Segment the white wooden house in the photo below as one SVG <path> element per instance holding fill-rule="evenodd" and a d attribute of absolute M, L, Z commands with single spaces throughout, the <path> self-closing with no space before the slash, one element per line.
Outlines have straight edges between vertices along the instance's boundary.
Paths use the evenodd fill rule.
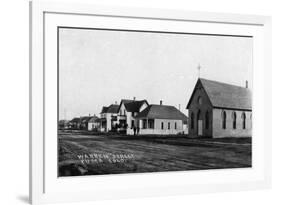
<path fill-rule="evenodd" d="M 119 123 L 119 127 L 118 130 L 119 132 L 123 132 L 126 134 L 130 135 L 134 134 L 134 128 L 140 127 L 139 126 L 138 120 L 135 119 L 135 116 L 142 111 L 149 105 L 147 101 L 145 100 L 135 100 L 135 97 L 134 100 L 127 100 L 125 99 L 121 100 L 118 110 L 118 114 L 117 119 Z"/>
<path fill-rule="evenodd" d="M 105 106 L 103 107 L 101 112 L 100 115 L 100 131 L 102 132 L 106 132 L 113 131 L 117 129 L 117 125 L 118 123 L 117 118 L 119 105 L 117 104 L 111 104 L 111 105 L 107 107 Z"/>
<path fill-rule="evenodd" d="M 91 118 L 92 118 L 89 114 L 89 116 L 80 117 L 80 129 L 87 130 L 88 130 L 88 123 Z"/>
<path fill-rule="evenodd" d="M 150 105 L 148 106 L 143 110 L 134 118 L 139 121 L 140 131 L 139 129 L 139 134 L 143 135 L 147 134 L 164 135 L 169 135 L 182 134 L 187 132 L 187 126 L 183 126 L 187 124 L 187 116 L 181 112 L 176 108 L 174 106 L 164 105 L 163 105 L 161 100 L 160 105 Z"/>
<path fill-rule="evenodd" d="M 98 131 L 100 128 L 100 118 L 98 118 L 98 117 L 94 115 L 94 116 L 91 117 L 88 122 L 88 130 L 91 131 Z"/>

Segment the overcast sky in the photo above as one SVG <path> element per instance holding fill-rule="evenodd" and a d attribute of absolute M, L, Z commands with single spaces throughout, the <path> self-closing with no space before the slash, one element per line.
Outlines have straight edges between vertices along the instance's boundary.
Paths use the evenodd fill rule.
<path fill-rule="evenodd" d="M 77 116 L 99 114 L 103 106 L 107 106 L 123 99 L 131 99 L 135 96 L 137 100 L 145 99 L 151 104 L 158 104 L 161 99 L 165 105 L 173 105 L 178 108 L 181 104 L 181 111 L 187 114 L 186 106 L 198 77 L 198 65 L 201 65 L 200 77 L 241 86 L 245 86 L 245 81 L 249 80 L 250 89 L 252 85 L 252 38 L 240 37 L 180 34 L 151 33 L 137 32 L 78 29 L 70 29 L 60 28 L 59 34 L 59 119 L 65 118 L 70 119 Z"/>

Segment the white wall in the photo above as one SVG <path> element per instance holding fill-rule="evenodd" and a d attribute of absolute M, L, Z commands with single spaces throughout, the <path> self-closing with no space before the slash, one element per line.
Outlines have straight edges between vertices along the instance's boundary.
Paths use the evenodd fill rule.
<path fill-rule="evenodd" d="M 140 112 L 141 112 L 146 108 L 149 106 L 145 103 L 140 107 Z"/>
<path fill-rule="evenodd" d="M 182 120 L 178 120 L 160 119 L 155 119 L 154 122 L 154 129 L 148 129 L 150 128 L 142 129 L 142 125 L 140 131 L 139 135 L 140 134 L 161 134 L 165 135 L 182 133 L 184 131 L 183 128 L 183 124 Z M 162 125 L 164 125 L 163 129 L 161 129 L 161 125 L 162 121 L 164 124 Z M 168 129 L 168 123 L 170 123 L 170 129 Z M 175 122 L 177 125 L 177 129 L 175 129 Z"/>
<path fill-rule="evenodd" d="M 118 115 L 124 115 L 125 107 L 123 102 L 120 107 Z"/>
<path fill-rule="evenodd" d="M 106 131 L 110 131 L 111 129 L 111 113 L 106 113 L 105 117 L 106 115 Z"/>
<path fill-rule="evenodd" d="M 133 114 L 132 112 L 127 112 L 126 110 L 126 121 L 128 125 L 127 130 L 128 131 L 126 131 L 128 135 L 133 135 L 134 133 L 133 129 L 132 128 L 132 120 L 135 120 L 134 125 L 137 126 L 138 121 L 134 119 L 134 116 L 136 116 L 137 114 L 136 112 L 135 114 L 133 117 L 132 113 Z M 145 102 L 140 108 L 140 112 L 146 108 L 147 106 L 147 105 Z M 122 115 L 123 115 L 125 108 L 124 104 L 122 104 L 120 108 Z"/>
<path fill-rule="evenodd" d="M 110 131 L 112 129 L 112 125 L 116 125 L 118 122 L 119 121 L 113 121 L 113 124 L 112 123 L 111 118 L 112 120 L 112 116 L 117 116 L 117 113 L 106 113 L 106 119 L 107 123 L 106 128 L 107 126 L 107 131 Z"/>
<path fill-rule="evenodd" d="M 128 127 L 129 128 L 131 128 L 132 124 L 132 122 L 131 122 L 133 118 L 132 117 L 132 113 L 130 112 L 126 112 L 126 116 Z"/>
<path fill-rule="evenodd" d="M 246 129 L 243 129 L 242 124 L 242 120 L 241 115 L 244 111 L 235 111 L 236 115 L 236 129 L 233 129 L 233 120 L 232 116 L 233 110 L 224 110 L 226 113 L 226 129 L 222 129 L 222 110 L 220 109 L 213 109 L 213 113 L 212 128 L 213 135 L 211 135 L 215 138 L 222 137 L 251 137 L 252 135 L 252 131 L 251 126 L 252 128 L 251 112 L 248 111 L 243 113 L 247 114 L 246 115 Z"/>
<path fill-rule="evenodd" d="M 88 130 L 90 131 L 96 128 L 99 128 L 99 123 L 95 122 L 89 122 L 88 125 Z"/>
<path fill-rule="evenodd" d="M 112 128 L 111 122 L 112 116 L 117 116 L 117 113 L 111 114 L 113 113 L 105 113 L 101 116 L 106 119 L 106 131 L 105 128 L 101 128 L 102 133 L 103 132 L 105 131 L 107 132 L 111 130 Z M 118 121 L 114 121 L 116 122 L 113 122 L 114 125 L 117 124 Z"/>
<path fill-rule="evenodd" d="M 28 98 L 29 94 L 28 83 L 28 1 L 18 0 L 11 0 L 1 2 L 0 22 L 1 20 L 0 45 L 1 64 L 0 87 L 1 98 L 0 105 L 1 116 L 0 120 L 2 141 L 0 150 L 2 169 L 0 169 L 0 192 L 1 194 L 0 203 L 10 205 L 27 204 L 28 190 L 28 129 L 29 125 L 28 120 Z M 281 84 L 280 78 L 281 74 L 280 48 L 281 42 L 281 15 L 279 1 L 275 0 L 211 0 L 198 0 L 194 1 L 182 0 L 105 0 L 101 1 L 93 0 L 79 0 L 79 2 L 87 2 L 98 3 L 106 5 L 111 5 L 160 8 L 179 9 L 220 12 L 243 13 L 269 15 L 273 15 L 273 66 L 274 70 L 273 81 L 274 98 L 273 103 L 274 108 L 273 117 L 273 166 L 273 188 L 270 190 L 251 191 L 243 192 L 196 195 L 148 198 L 111 201 L 112 200 L 105 201 L 82 203 L 73 203 L 73 205 L 109 205 L 113 204 L 118 205 L 130 205 L 155 204 L 168 205 L 172 204 L 183 205 L 187 204 L 198 205 L 211 205 L 264 204 L 277 205 L 281 204 L 280 194 L 281 186 L 281 165 L 280 161 L 281 151 L 280 147 L 281 143 L 281 139 L 279 129 L 281 110 L 279 109 L 281 102 L 280 90 Z M 15 121 L 15 115 L 21 116 L 21 122 L 17 123 L 16 130 L 13 123 L 6 123 Z"/>

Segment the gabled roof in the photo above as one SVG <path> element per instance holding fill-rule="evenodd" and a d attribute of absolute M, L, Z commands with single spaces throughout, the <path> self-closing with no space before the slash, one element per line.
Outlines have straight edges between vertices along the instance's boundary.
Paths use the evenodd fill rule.
<path fill-rule="evenodd" d="M 98 117 L 94 115 L 94 117 L 93 115 L 89 121 L 90 122 L 98 122 L 99 118 Z"/>
<path fill-rule="evenodd" d="M 122 99 L 120 103 L 120 106 L 123 102 L 124 104 L 132 102 L 135 100 L 126 99 Z"/>
<path fill-rule="evenodd" d="M 124 103 L 125 107 L 128 112 L 139 112 L 140 109 L 143 104 L 146 103 L 148 106 L 148 102 L 146 100 L 142 100 L 140 101 L 135 101 L 127 103 Z"/>
<path fill-rule="evenodd" d="M 107 113 L 118 113 L 118 111 L 119 105 L 113 104 L 111 104 L 108 108 L 106 112 Z"/>
<path fill-rule="evenodd" d="M 104 105 L 100 114 L 107 113 L 118 113 L 118 111 L 119 105 L 113 104 L 111 104 L 111 105 L 107 107 L 105 106 Z"/>
<path fill-rule="evenodd" d="M 107 113 L 108 107 L 104 106 L 102 108 L 101 115 L 103 113 Z"/>
<path fill-rule="evenodd" d="M 120 110 L 122 104 L 126 104 L 132 102 L 133 102 L 133 100 L 127 99 L 121 99 L 120 103 L 118 107 L 118 112 L 119 114 Z"/>
<path fill-rule="evenodd" d="M 233 85 L 205 79 L 201 78 L 199 78 L 194 89 L 190 99 L 187 105 L 187 109 L 188 109 L 191 103 L 192 99 L 197 87 L 201 85 L 205 91 L 208 96 L 213 107 L 217 108 L 232 109 L 248 110 L 252 110 L 252 95 L 250 89 L 238 86 Z"/>
<path fill-rule="evenodd" d="M 74 123 L 80 122 L 80 118 L 76 118 L 78 117 L 74 118 L 69 122 Z"/>
<path fill-rule="evenodd" d="M 124 104 L 126 111 L 131 112 L 139 112 L 139 110 L 144 103 L 147 103 L 148 106 L 148 102 L 145 100 L 136 100 L 122 99 L 119 106 L 118 111 L 119 113 L 122 104 Z"/>
<path fill-rule="evenodd" d="M 187 116 L 181 112 L 176 108 L 174 106 L 162 105 L 150 105 L 146 108 L 135 117 L 138 119 L 142 119 L 146 118 L 151 119 L 168 119 L 181 120 L 185 121 L 187 120 Z"/>
<path fill-rule="evenodd" d="M 93 117 L 89 116 L 84 116 L 86 117 L 81 117 L 80 119 L 82 124 L 83 123 L 88 123 L 88 121 Z"/>

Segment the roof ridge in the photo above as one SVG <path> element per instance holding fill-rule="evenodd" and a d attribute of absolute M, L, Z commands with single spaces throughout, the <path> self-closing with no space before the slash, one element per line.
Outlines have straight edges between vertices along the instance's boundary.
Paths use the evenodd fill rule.
<path fill-rule="evenodd" d="M 121 99 L 121 101 L 134 101 L 131 99 Z"/>
<path fill-rule="evenodd" d="M 107 107 L 114 106 L 120 106 L 117 104 L 112 104 Z"/>
<path fill-rule="evenodd" d="M 203 78 L 199 78 L 200 82 L 201 80 L 206 81 L 207 81 L 215 83 L 229 86 L 233 86 L 241 88 L 248 89 L 248 88 L 241 86 L 228 83 L 224 82 L 217 81 L 215 80 L 211 80 Z"/>
<path fill-rule="evenodd" d="M 130 102 L 126 102 L 125 104 L 139 102 L 145 102 L 147 100 L 144 99 L 142 100 L 130 100 Z"/>
<path fill-rule="evenodd" d="M 188 117 L 183 113 L 174 106 L 170 105 L 163 105 L 155 104 L 151 104 L 136 116 L 136 118 L 146 118 L 165 119 L 175 119 L 182 120 L 186 118 Z"/>
<path fill-rule="evenodd" d="M 227 83 L 210 80 L 202 78 L 199 78 L 196 84 L 191 96 L 187 105 L 187 109 L 189 106 L 196 90 L 196 86 L 200 83 L 205 91 L 208 97 L 210 102 L 213 107 L 228 108 L 236 109 L 251 110 L 252 105 L 251 102 L 252 102 L 251 97 L 251 90 L 245 87 L 235 85 Z"/>
<path fill-rule="evenodd" d="M 163 106 L 170 107 L 174 107 L 177 108 L 175 106 L 171 105 L 165 105 L 161 104 L 163 105 L 157 104 L 150 104 L 152 107 L 152 105 L 155 106 Z"/>
<path fill-rule="evenodd" d="M 148 106 L 143 110 L 139 113 L 142 113 L 147 110 L 148 114 L 150 111 L 152 106 L 150 105 Z"/>

